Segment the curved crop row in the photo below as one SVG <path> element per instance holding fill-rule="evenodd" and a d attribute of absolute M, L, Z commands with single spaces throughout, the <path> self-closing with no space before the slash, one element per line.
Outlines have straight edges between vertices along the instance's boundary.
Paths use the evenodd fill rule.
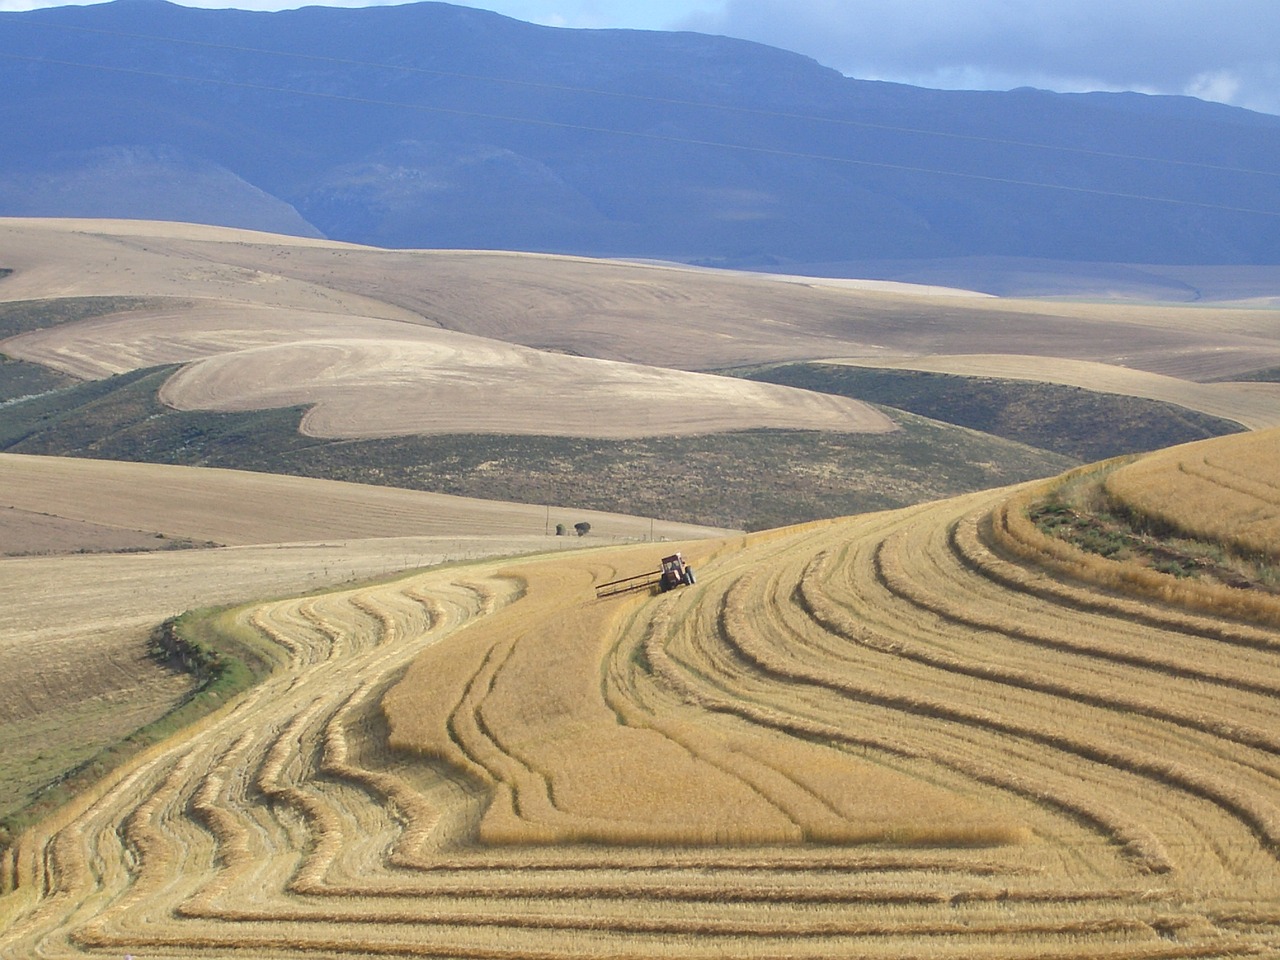
<path fill-rule="evenodd" d="M 1280 944 L 1280 636 L 1272 629 L 1145 602 L 1055 572 L 1074 559 L 1018 524 L 1024 491 L 1004 491 L 690 548 L 699 583 L 673 592 L 595 601 L 591 585 L 647 569 L 661 552 L 648 546 L 426 572 L 399 582 L 258 607 L 251 619 L 288 652 L 288 666 L 179 740 L 156 748 L 84 801 L 21 840 L 16 890 L 1 900 L 4 956 L 130 953 L 140 957 L 816 957 L 1167 958 L 1276 954 Z"/>

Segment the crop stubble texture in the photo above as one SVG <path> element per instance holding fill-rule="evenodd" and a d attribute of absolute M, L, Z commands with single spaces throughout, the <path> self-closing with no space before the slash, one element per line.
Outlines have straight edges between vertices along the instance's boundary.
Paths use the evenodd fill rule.
<path fill-rule="evenodd" d="M 1083 581 L 1050 577 L 1014 522 L 1022 491 L 1001 491 L 689 547 L 700 582 L 680 591 L 595 602 L 591 587 L 652 563 L 652 546 L 433 571 L 394 583 L 261 606 L 246 616 L 288 651 L 290 667 L 180 740 L 160 748 L 25 840 L 6 872 L 19 886 L 2 901 L 5 955 L 269 956 L 588 957 L 1204 957 L 1275 954 L 1280 948 L 1280 636 L 1273 629 L 1115 595 Z"/>

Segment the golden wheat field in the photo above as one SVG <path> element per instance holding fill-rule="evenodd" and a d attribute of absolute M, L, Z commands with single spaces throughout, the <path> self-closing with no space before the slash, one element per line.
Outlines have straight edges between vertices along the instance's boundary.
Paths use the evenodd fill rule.
<path fill-rule="evenodd" d="M 6 957 L 571 957 L 1151 958 L 1277 956 L 1280 939 L 1280 631 L 1133 598 L 1054 575 L 1028 540 L 1015 560 L 1005 518 L 1024 490 L 999 490 L 897 511 L 684 545 L 698 583 L 673 591 L 595 600 L 595 585 L 652 568 L 665 550 L 650 544 L 428 570 L 391 582 L 254 605 L 239 616 L 279 645 L 284 663 L 262 686 L 142 757 L 23 838 L 3 867 L 0 952 Z M 1256 481 L 1271 470 L 1244 436 L 1201 446 Z"/>
<path fill-rule="evenodd" d="M 1237 550 L 1274 559 L 1280 554 L 1280 432 L 1272 430 L 1248 435 L 1226 448 L 1200 444 L 1182 445 L 1116 470 L 1106 480 L 1107 491 L 1137 514 L 1187 534 L 1222 542 Z"/>
<path fill-rule="evenodd" d="M 476 500 L 390 488 L 225 470 L 0 454 L 0 645 L 0 818 L 12 814 L 101 750 L 161 717 L 189 695 L 194 681 L 149 657 L 146 639 L 159 621 L 189 609 L 314 590 L 427 565 L 645 539 L 723 536 L 727 531 L 596 512 Z M 547 536 L 555 524 L 585 521 L 593 524 L 589 538 Z M 201 549 L 165 549 L 183 542 Z"/>

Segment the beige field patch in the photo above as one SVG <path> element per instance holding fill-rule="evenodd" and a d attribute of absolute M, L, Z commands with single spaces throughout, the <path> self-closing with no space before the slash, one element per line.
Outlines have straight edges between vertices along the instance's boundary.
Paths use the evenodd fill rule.
<path fill-rule="evenodd" d="M 64 296 L 168 296 L 314 313 L 395 320 L 451 330 L 557 352 L 690 370 L 801 359 L 999 352 L 1016 342 L 1019 352 L 1117 363 L 1189 379 L 1205 379 L 1280 363 L 1280 310 L 1009 300 L 944 292 L 777 278 L 640 263 L 487 251 L 394 251 L 213 228 L 96 221 L 0 220 L 0 263 L 16 271 L 0 283 L 0 298 L 11 300 Z"/>
<path fill-rule="evenodd" d="M 47 366 L 82 379 L 98 379 L 144 367 L 187 362 L 243 350 L 333 338 L 397 340 L 406 336 L 406 324 L 391 320 L 206 300 L 176 302 L 172 308 L 135 310 L 72 324 L 61 325 L 18 335 L 3 341 L 6 355 Z M 429 338 L 433 333 L 417 326 L 407 327 L 409 337 Z"/>
<path fill-rule="evenodd" d="M 727 378 L 546 353 L 464 335 L 425 330 L 414 340 L 320 340 L 222 354 L 193 364 L 173 376 L 161 392 L 161 400 L 179 409 L 247 410 L 303 404 L 315 405 L 302 422 L 303 432 L 311 436 L 353 438 L 439 433 L 547 434 L 588 437 L 630 437 L 710 433 L 764 427 L 852 432 L 886 432 L 896 428 L 887 416 L 858 401 Z"/>
<path fill-rule="evenodd" d="M 393 318 L 410 319 L 410 315 L 372 298 L 349 294 L 307 281 L 292 281 L 251 261 L 270 261 L 272 252 L 309 247 L 331 252 L 358 249 L 345 244 L 226 228 L 150 221 L 79 220 L 0 218 L 0 258 L 12 273 L 0 284 L 0 299 L 13 300 L 87 296 L 192 297 L 339 314 L 378 315 L 380 310 Z M 217 253 L 243 247 L 250 263 L 228 262 Z M 194 253 L 173 247 L 185 241 L 194 241 L 207 249 Z"/>
<path fill-rule="evenodd" d="M 272 268 L 291 278 L 333 283 L 350 292 L 385 297 L 436 325 L 515 343 L 605 358 L 687 369 L 704 369 L 790 359 L 917 353 L 999 352 L 1018 342 L 1022 352 L 1117 363 L 1128 357 L 1132 366 L 1196 380 L 1280 363 L 1280 311 L 1003 299 L 904 287 L 887 290 L 856 283 L 840 285 L 821 280 L 779 279 L 733 272 L 504 252 L 446 251 L 352 251 L 327 255 L 291 249 L 282 253 Z M 224 255 L 244 258 L 248 253 L 232 247 Z"/>
<path fill-rule="evenodd" d="M 173 543 L 161 533 L 127 529 L 20 509 L 9 505 L 0 516 L 0 556 L 17 556 L 37 554 L 55 555 L 82 552 L 121 552 L 163 549 Z"/>
<path fill-rule="evenodd" d="M 686 524 L 547 505 L 515 504 L 386 487 L 240 471 L 96 460 L 0 454 L 0 535 L 4 530 L 7 507 L 128 531 L 140 530 L 226 545 L 278 544 L 328 540 L 362 540 L 422 537 L 475 542 L 479 538 L 512 541 L 514 553 L 546 538 L 558 523 L 591 522 L 593 539 L 679 539 L 719 535 L 729 532 Z"/>

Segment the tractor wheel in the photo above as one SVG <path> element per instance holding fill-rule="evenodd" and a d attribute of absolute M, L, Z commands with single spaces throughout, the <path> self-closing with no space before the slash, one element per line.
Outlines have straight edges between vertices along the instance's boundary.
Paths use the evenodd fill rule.
<path fill-rule="evenodd" d="M 685 585 L 691 585 L 695 584 L 696 580 L 693 569 L 690 567 L 686 566 L 684 573 L 684 581 Z"/>

